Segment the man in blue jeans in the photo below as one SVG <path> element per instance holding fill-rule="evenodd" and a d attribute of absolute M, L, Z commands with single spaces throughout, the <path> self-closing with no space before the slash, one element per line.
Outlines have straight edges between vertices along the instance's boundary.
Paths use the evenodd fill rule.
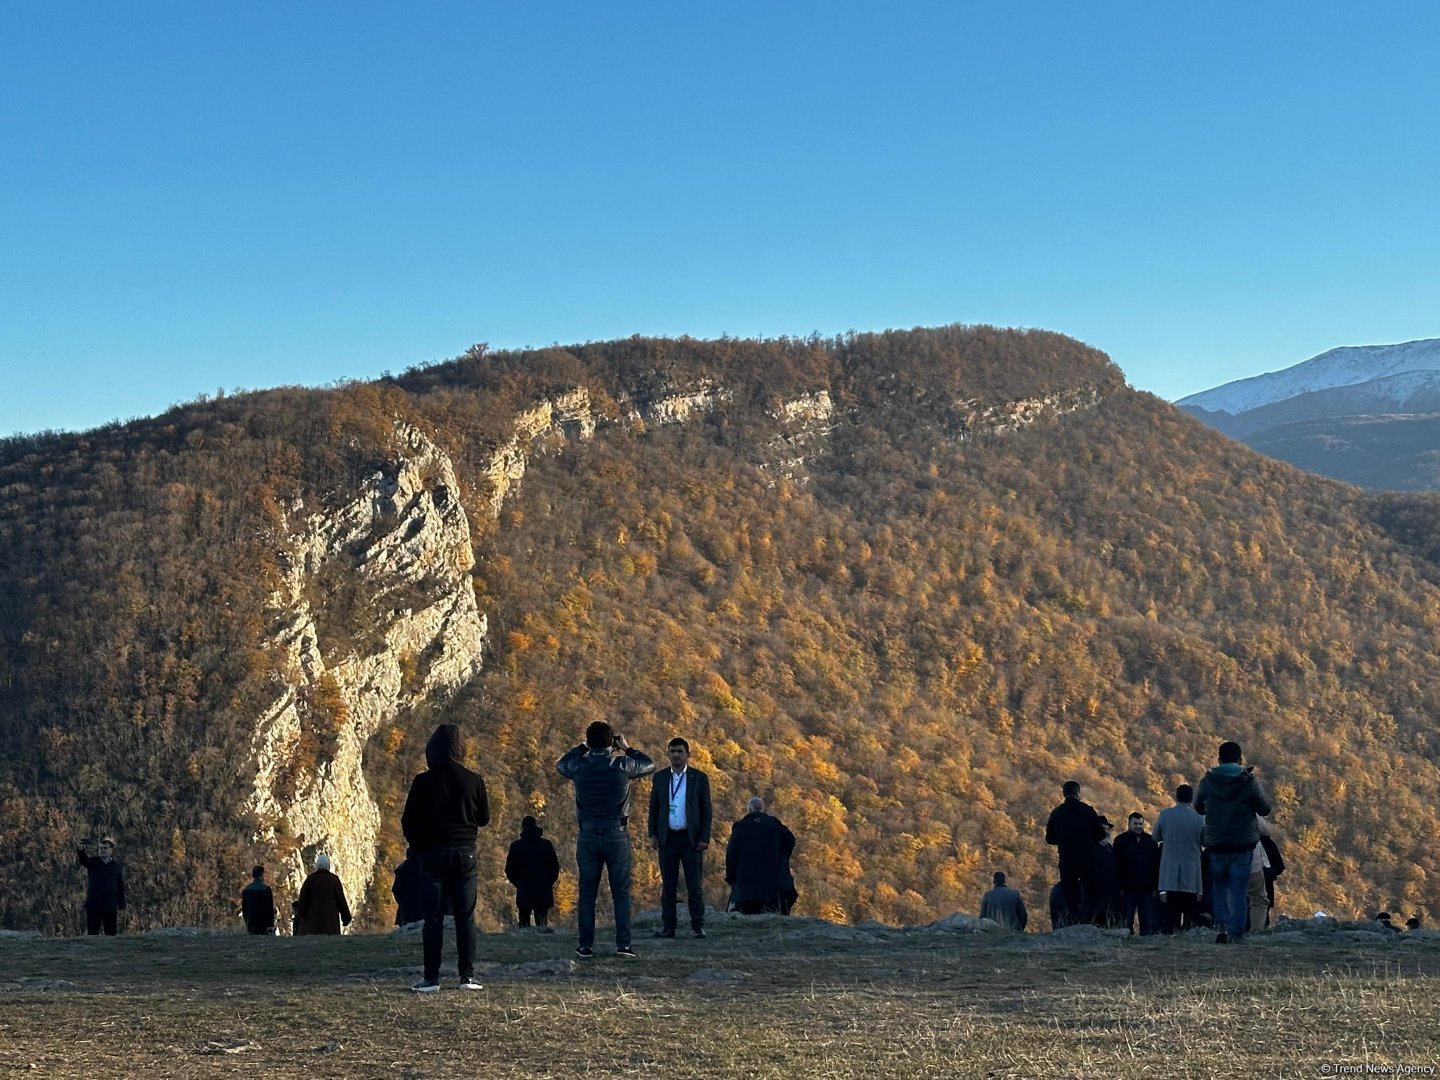
<path fill-rule="evenodd" d="M 423 993 L 438 992 L 445 915 L 449 910 L 454 916 L 460 988 L 470 990 L 484 989 L 473 976 L 473 917 L 477 899 L 476 834 L 490 819 L 484 779 L 461 764 L 463 757 L 458 727 L 446 723 L 435 730 L 426 746 L 427 770 L 413 779 L 402 816 L 402 830 L 411 852 L 420 862 L 418 907 L 423 914 L 423 979 L 411 989 Z"/>
<path fill-rule="evenodd" d="M 557 770 L 574 784 L 579 829 L 576 851 L 579 894 L 579 943 L 575 953 L 583 959 L 593 958 L 597 896 L 602 869 L 608 872 L 616 924 L 616 955 L 627 959 L 637 956 L 631 947 L 630 896 L 632 866 L 631 844 L 627 829 L 631 802 L 631 781 L 654 772 L 656 765 L 650 757 L 628 746 L 623 735 L 614 733 L 610 725 L 598 720 L 587 727 L 585 743 L 571 749 L 557 761 Z"/>
<path fill-rule="evenodd" d="M 1247 893 L 1254 850 L 1260 836 L 1257 815 L 1266 816 L 1274 809 L 1271 799 L 1253 773 L 1253 765 L 1241 767 L 1242 751 L 1239 743 L 1228 741 L 1219 746 L 1219 764 L 1207 772 L 1195 794 L 1194 809 L 1205 818 L 1205 838 L 1211 872 L 1212 916 L 1219 929 L 1216 943 L 1239 942 L 1243 938 L 1248 922 Z"/>

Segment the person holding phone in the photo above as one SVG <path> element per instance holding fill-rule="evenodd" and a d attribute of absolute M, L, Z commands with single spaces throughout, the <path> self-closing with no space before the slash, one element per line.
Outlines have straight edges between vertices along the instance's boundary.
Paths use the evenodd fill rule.
<path fill-rule="evenodd" d="M 578 910 L 579 938 L 576 954 L 584 960 L 594 956 L 596 906 L 601 871 L 607 871 L 615 915 L 617 956 L 632 960 L 631 899 L 632 853 L 628 830 L 632 781 L 655 772 L 656 764 L 651 758 L 632 747 L 604 721 L 596 721 L 587 726 L 585 742 L 571 749 L 557 761 L 557 770 L 574 784 L 578 824 L 576 854 L 579 894 Z"/>
<path fill-rule="evenodd" d="M 88 935 L 95 936 L 102 932 L 109 937 L 118 933 L 118 912 L 126 908 L 126 891 L 122 865 L 114 857 L 115 848 L 114 841 L 107 837 L 96 842 L 87 836 L 77 848 L 78 864 L 86 869 L 88 877 L 85 905 Z M 96 849 L 93 855 L 86 850 L 93 845 Z"/>

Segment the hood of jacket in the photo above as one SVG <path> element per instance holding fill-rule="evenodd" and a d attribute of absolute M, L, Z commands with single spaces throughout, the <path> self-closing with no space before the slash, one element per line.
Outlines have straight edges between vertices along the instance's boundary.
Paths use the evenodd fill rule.
<path fill-rule="evenodd" d="M 1237 764 L 1228 763 L 1213 767 L 1206 773 L 1206 778 L 1217 791 L 1234 792 L 1244 787 L 1251 781 L 1251 773 Z"/>
<path fill-rule="evenodd" d="M 433 769 L 439 768 L 449 762 L 462 763 L 462 746 L 458 726 L 451 724 L 443 724 L 437 727 L 427 743 L 425 754 L 428 768 Z"/>

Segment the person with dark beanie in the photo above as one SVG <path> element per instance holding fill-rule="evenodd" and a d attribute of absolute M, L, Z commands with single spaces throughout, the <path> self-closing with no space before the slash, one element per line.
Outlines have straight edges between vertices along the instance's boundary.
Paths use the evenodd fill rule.
<path fill-rule="evenodd" d="M 993 875 L 993 887 L 982 896 L 980 911 L 981 919 L 990 919 L 1006 929 L 1024 933 L 1028 922 L 1028 913 L 1022 896 L 1017 890 L 1007 885 L 1005 872 L 996 871 Z"/>
<path fill-rule="evenodd" d="M 515 886 L 518 923 L 521 927 L 530 927 L 532 916 L 536 927 L 548 928 L 548 911 L 554 904 L 554 885 L 559 875 L 559 864 L 554 845 L 543 836 L 543 831 L 534 816 L 525 816 L 522 821 L 520 838 L 510 845 L 505 866 L 505 877 Z"/>
<path fill-rule="evenodd" d="M 402 833 L 420 862 L 419 887 L 423 927 L 423 977 L 412 989 L 423 994 L 438 991 L 445 916 L 449 911 L 454 917 L 460 988 L 471 990 L 484 989 L 473 975 L 473 923 L 478 881 L 475 848 L 477 830 L 489 823 L 489 808 L 484 779 L 464 766 L 459 729 L 450 723 L 438 726 L 426 746 L 427 770 L 413 779 L 402 815 Z"/>

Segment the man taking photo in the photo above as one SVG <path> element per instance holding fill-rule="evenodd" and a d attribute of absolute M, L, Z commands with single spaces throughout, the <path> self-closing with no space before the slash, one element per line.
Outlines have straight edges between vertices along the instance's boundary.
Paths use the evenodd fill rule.
<path fill-rule="evenodd" d="M 616 925 L 616 956 L 633 959 L 636 955 L 631 946 L 631 899 L 632 851 L 627 829 L 631 803 L 631 782 L 656 770 L 654 760 L 629 746 L 623 735 L 614 733 L 609 724 L 598 720 L 587 727 L 585 742 L 564 754 L 557 763 L 557 770 L 574 784 L 579 828 L 576 851 L 579 894 L 579 943 L 575 953 L 584 960 L 593 957 L 597 897 L 601 872 L 608 871 Z"/>

